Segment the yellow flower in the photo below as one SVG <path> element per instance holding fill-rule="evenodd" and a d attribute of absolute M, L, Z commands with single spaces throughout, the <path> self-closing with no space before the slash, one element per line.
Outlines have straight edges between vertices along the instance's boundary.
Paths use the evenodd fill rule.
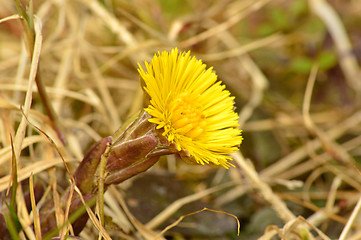
<path fill-rule="evenodd" d="M 242 141 L 241 132 L 238 128 L 238 116 L 234 111 L 234 99 L 217 78 L 217 75 L 200 60 L 190 56 L 190 51 L 179 53 L 177 47 L 169 53 L 165 51 L 154 56 L 150 64 L 145 62 L 146 71 L 139 65 L 139 72 L 145 84 L 144 88 L 150 98 L 150 105 L 145 109 L 152 117 L 149 121 L 156 124 L 158 129 L 164 130 L 163 135 L 167 137 L 168 141 L 176 144 L 178 151 L 187 156 L 193 162 L 200 164 L 209 164 L 220 165 L 226 168 L 233 165 L 228 162 L 232 159 L 227 155 L 238 150 L 238 146 Z"/>

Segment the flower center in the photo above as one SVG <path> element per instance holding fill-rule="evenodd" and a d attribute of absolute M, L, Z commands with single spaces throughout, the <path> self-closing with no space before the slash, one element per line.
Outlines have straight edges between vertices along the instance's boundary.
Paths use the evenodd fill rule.
<path fill-rule="evenodd" d="M 194 96 L 184 93 L 177 98 L 173 100 L 170 104 L 171 120 L 173 128 L 175 129 L 177 133 L 184 135 L 191 138 L 195 138 L 199 136 L 203 132 L 206 125 L 206 121 L 205 117 L 200 110 L 199 106 L 197 104 L 196 96 Z"/>

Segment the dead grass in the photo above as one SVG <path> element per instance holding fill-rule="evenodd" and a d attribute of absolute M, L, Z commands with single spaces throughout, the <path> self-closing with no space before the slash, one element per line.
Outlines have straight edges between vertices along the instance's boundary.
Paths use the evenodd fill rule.
<path fill-rule="evenodd" d="M 185 1 L 109 0 L 41 1 L 34 0 L 33 7 L 34 42 L 29 42 L 14 3 L 10 1 L 0 1 L 0 179 L 0 191 L 7 191 L 12 183 L 12 137 L 19 181 L 30 178 L 30 183 L 41 183 L 46 191 L 37 206 L 38 210 L 48 198 L 57 201 L 71 179 L 64 166 L 66 161 L 72 173 L 92 143 L 115 132 L 132 114 L 142 107 L 142 97 L 136 63 L 149 60 L 155 52 L 177 46 L 182 50 L 189 50 L 213 68 L 235 97 L 245 140 L 240 151 L 232 156 L 237 167 L 227 170 L 187 165 L 172 158 L 164 159 L 147 173 L 160 179 L 169 174 L 187 190 L 174 189 L 163 195 L 178 193 L 173 201 L 167 203 L 164 209 L 154 213 L 151 219 L 142 218 L 143 213 L 136 210 L 141 199 L 131 198 L 134 188 L 142 188 L 144 199 L 150 198 L 151 182 L 141 185 L 135 183 L 143 177 L 110 187 L 104 198 L 106 226 L 102 227 L 94 213 L 87 209 L 91 219 L 80 236 L 84 239 L 158 239 L 237 239 L 237 225 L 232 216 L 240 218 L 242 239 L 275 239 L 276 235 L 285 239 L 360 239 L 361 177 L 359 170 L 361 121 L 360 100 L 361 88 L 359 63 L 361 46 L 356 44 L 360 34 L 358 26 L 360 5 L 357 1 L 340 2 L 323 0 L 295 1 L 240 0 L 236 1 Z M 204 207 L 212 208 L 210 218 L 220 215 L 234 223 L 232 230 L 214 235 L 185 231 L 187 222 L 194 229 L 201 228 L 204 217 L 199 222 L 189 217 L 194 212 L 198 216 Z M 17 194 L 17 215 L 23 229 L 19 239 L 40 239 L 37 211 L 29 212 L 23 199 L 26 190 L 19 188 Z M 48 98 L 48 104 L 54 109 L 54 116 L 50 116 L 36 86 L 38 75 L 43 80 Z M 58 222 L 64 222 L 67 214 L 66 210 L 58 209 Z M 262 228 L 254 229 L 257 218 L 269 224 Z M 261 215 L 269 205 L 272 209 L 272 215 Z M 211 229 L 222 222 L 215 220 L 207 228 Z M 169 226 L 176 221 L 178 228 L 167 231 Z M 192 203 L 197 203 L 196 207 L 185 210 Z M 148 205 L 150 209 L 157 209 L 156 205 Z M 177 219 L 185 221 L 183 227 Z M 331 55 L 322 59 L 323 53 Z M 35 126 L 46 134 L 39 133 Z"/>

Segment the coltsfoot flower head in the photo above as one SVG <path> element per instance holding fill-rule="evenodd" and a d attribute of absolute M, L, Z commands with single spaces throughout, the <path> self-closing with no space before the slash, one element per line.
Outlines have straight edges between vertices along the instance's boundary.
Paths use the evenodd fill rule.
<path fill-rule="evenodd" d="M 170 143 L 175 143 L 181 157 L 195 163 L 202 164 L 207 164 L 220 165 L 227 168 L 231 165 L 229 154 L 236 151 L 239 145 L 242 141 L 241 132 L 238 128 L 238 116 L 234 111 L 234 99 L 217 78 L 217 75 L 200 60 L 190 56 L 190 51 L 179 53 L 177 47 L 170 52 L 162 52 L 155 55 L 150 63 L 145 62 L 145 71 L 140 65 L 138 70 L 144 82 L 144 88 L 150 99 L 149 106 L 144 109 L 153 117 L 148 121 L 157 124 L 157 129 L 163 130 L 162 135 L 166 137 Z"/>

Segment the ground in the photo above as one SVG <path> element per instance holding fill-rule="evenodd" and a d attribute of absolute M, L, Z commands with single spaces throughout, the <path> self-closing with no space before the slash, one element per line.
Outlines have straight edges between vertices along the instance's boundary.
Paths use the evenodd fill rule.
<path fill-rule="evenodd" d="M 95 239 L 102 232 L 113 239 L 173 239 L 259 239 L 360 239 L 359 194 L 361 189 L 360 158 L 361 87 L 359 62 L 361 58 L 360 31 L 359 27 L 361 6 L 358 1 L 316 0 L 275 1 L 223 0 L 192 1 L 188 0 L 139 0 L 125 1 L 121 0 L 25 1 L 0 1 L 0 184 L 2 211 L 11 200 L 4 195 L 16 173 L 24 191 L 18 190 L 15 218 L 19 220 L 23 230 L 19 234 L 19 239 L 34 239 L 39 235 L 35 203 L 27 209 L 22 200 L 33 181 L 40 190 L 38 209 L 62 195 L 71 184 L 71 176 L 93 143 L 111 135 L 139 110 L 143 108 L 143 94 L 136 65 L 150 60 L 155 53 L 176 47 L 181 51 L 188 51 L 213 69 L 235 99 L 235 107 L 244 139 L 239 152 L 232 155 L 234 167 L 227 169 L 207 166 L 189 165 L 171 156 L 163 158 L 148 171 L 124 182 L 110 187 L 104 197 L 106 223 L 103 231 L 96 227 L 96 219 L 89 220 L 80 237 L 84 239 Z M 59 211 L 58 219 L 65 216 Z"/>

